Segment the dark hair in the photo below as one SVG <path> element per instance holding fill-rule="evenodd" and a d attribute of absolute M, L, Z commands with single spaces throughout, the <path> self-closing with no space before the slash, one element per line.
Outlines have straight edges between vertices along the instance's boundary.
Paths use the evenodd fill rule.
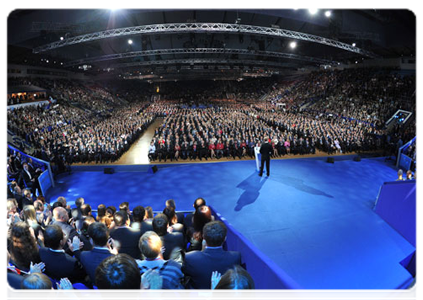
<path fill-rule="evenodd" d="M 97 216 L 100 218 L 105 216 L 106 212 L 106 206 L 104 204 L 100 204 L 99 206 L 98 204 L 97 211 Z"/>
<path fill-rule="evenodd" d="M 201 206 L 204 205 L 206 205 L 206 203 L 205 199 L 204 199 L 200 197 L 196 199 L 194 203 L 194 208 L 196 209 Z"/>
<path fill-rule="evenodd" d="M 175 210 L 173 207 L 169 206 L 168 206 L 163 210 L 163 214 L 167 216 L 169 226 L 173 225 L 173 221 L 172 221 L 176 215 Z"/>
<path fill-rule="evenodd" d="M 52 206 L 52 210 L 53 210 L 57 207 L 64 207 L 62 203 L 60 202 L 54 202 Z"/>
<path fill-rule="evenodd" d="M 94 217 L 90 216 L 86 216 L 88 217 L 84 217 L 82 224 L 81 231 L 82 234 L 87 235 L 88 233 L 88 228 L 91 224 L 95 222 L 95 221 Z"/>
<path fill-rule="evenodd" d="M 119 254 L 110 256 L 103 260 L 97 268 L 95 272 L 95 285 L 100 289 L 140 289 L 141 277 L 136 261 L 133 258 L 126 254 Z"/>
<path fill-rule="evenodd" d="M 146 206 L 145 208 L 146 214 L 149 219 L 153 218 L 153 211 L 151 206 Z"/>
<path fill-rule="evenodd" d="M 174 199 L 168 199 L 166 202 L 166 206 L 170 207 L 174 207 L 172 208 L 176 209 L 176 205 Z"/>
<path fill-rule="evenodd" d="M 42 211 L 44 210 L 44 206 L 41 200 L 36 200 L 34 203 L 34 207 L 36 211 Z"/>
<path fill-rule="evenodd" d="M 145 214 L 145 210 L 143 206 L 137 206 L 133 209 L 132 214 L 134 222 L 142 222 L 144 218 Z"/>
<path fill-rule="evenodd" d="M 21 221 L 12 225 L 10 233 L 10 253 L 15 264 L 18 268 L 23 269 L 28 269 L 29 271 L 31 260 L 34 264 L 40 261 L 38 247 L 36 241 L 32 235 L 31 236 L 30 227 L 27 223 Z"/>
<path fill-rule="evenodd" d="M 44 242 L 46 247 L 54 249 L 58 249 L 60 247 L 60 243 L 63 239 L 63 232 L 60 226 L 56 225 L 50 225 L 45 228 L 44 237 Z"/>
<path fill-rule="evenodd" d="M 127 202 L 122 202 L 119 206 L 119 210 L 122 211 L 127 211 L 125 212 L 129 213 L 129 203 Z"/>
<path fill-rule="evenodd" d="M 166 215 L 162 214 L 158 214 L 158 215 L 154 217 L 153 222 L 152 220 L 153 229 L 159 236 L 163 236 L 166 235 L 167 231 L 168 219 Z"/>
<path fill-rule="evenodd" d="M 95 246 L 99 246 L 102 247 L 106 245 L 109 238 L 109 235 L 108 230 L 105 224 L 100 222 L 94 222 L 89 225 L 87 231 L 89 236 L 93 241 L 95 245 Z"/>
<path fill-rule="evenodd" d="M 116 208 L 113 206 L 108 206 L 106 209 L 106 214 L 108 213 L 111 215 L 109 216 L 114 216 L 114 215 L 116 212 Z"/>
<path fill-rule="evenodd" d="M 114 221 L 116 226 L 121 226 L 125 225 L 128 219 L 128 215 L 126 211 L 119 211 L 114 214 Z"/>
<path fill-rule="evenodd" d="M 80 209 L 81 209 L 81 214 L 84 216 L 89 216 L 89 212 L 90 214 L 92 210 L 90 205 L 88 204 L 83 204 Z"/>
<path fill-rule="evenodd" d="M 196 231 L 202 231 L 204 225 L 211 221 L 212 221 L 212 217 L 210 208 L 204 205 L 197 208 L 194 215 L 193 216 L 193 226 Z"/>
<path fill-rule="evenodd" d="M 21 289 L 51 289 L 52 287 L 52 282 L 48 276 L 44 274 L 40 273 L 33 273 L 24 277 L 24 278 L 21 282 Z"/>
<path fill-rule="evenodd" d="M 84 198 L 80 197 L 76 199 L 75 204 L 77 208 L 81 208 L 81 207 L 84 203 L 85 202 Z"/>
<path fill-rule="evenodd" d="M 203 228 L 203 237 L 207 244 L 207 246 L 213 247 L 217 247 L 222 245 L 225 240 L 227 232 L 227 229 L 225 225 L 220 221 L 214 221 L 207 223 Z"/>
<path fill-rule="evenodd" d="M 244 269 L 237 265 L 232 269 L 228 269 L 225 273 L 221 278 L 219 282 L 214 289 L 254 289 L 255 285 L 253 280 L 250 274 Z"/>

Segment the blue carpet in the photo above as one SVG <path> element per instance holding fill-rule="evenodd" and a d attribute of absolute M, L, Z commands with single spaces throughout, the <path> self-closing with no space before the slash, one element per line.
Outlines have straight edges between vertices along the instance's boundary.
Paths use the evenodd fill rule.
<path fill-rule="evenodd" d="M 152 206 L 154 210 L 162 210 L 166 199 L 175 198 L 178 210 L 192 210 L 192 203 L 198 197 L 202 197 L 263 252 L 303 287 L 309 289 L 390 289 L 399 287 L 410 278 L 410 274 L 400 265 L 400 261 L 415 250 L 406 240 L 374 213 L 372 209 L 382 182 L 396 180 L 396 171 L 381 159 L 364 159 L 360 162 L 345 160 L 330 164 L 321 159 L 289 159 L 271 161 L 271 177 L 258 177 L 254 161 L 240 161 L 215 163 L 163 166 L 154 174 L 143 171 L 119 172 L 111 175 L 100 172 L 82 171 L 60 177 L 55 188 L 50 190 L 46 198 L 52 202 L 59 196 L 65 196 L 71 205 L 77 197 L 82 197 L 95 209 L 99 203 L 118 206 L 122 201 L 129 201 L 131 209 L 137 205 Z"/>

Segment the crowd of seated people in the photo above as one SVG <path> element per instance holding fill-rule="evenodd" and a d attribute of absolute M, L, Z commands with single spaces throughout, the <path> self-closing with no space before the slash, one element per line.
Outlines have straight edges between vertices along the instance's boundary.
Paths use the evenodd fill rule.
<path fill-rule="evenodd" d="M 222 247 L 226 239 L 227 228 L 221 221 L 215 221 L 203 197 L 194 201 L 194 211 L 187 214 L 175 212 L 176 205 L 173 199 L 166 200 L 163 211 L 154 216 L 150 208 L 139 205 L 131 210 L 128 202 L 121 203 L 119 207 L 99 205 L 96 214 L 83 198 L 76 199 L 75 207 L 71 208 L 64 197 L 60 197 L 51 205 L 45 202 L 42 196 L 31 202 L 25 202 L 23 206 L 19 206 L 15 198 L 8 198 L 7 209 L 8 238 L 7 242 L 8 258 L 7 274 L 9 285 L 16 289 L 183 289 L 254 289 L 254 281 L 242 265 L 241 253 L 233 251 L 226 251 Z"/>

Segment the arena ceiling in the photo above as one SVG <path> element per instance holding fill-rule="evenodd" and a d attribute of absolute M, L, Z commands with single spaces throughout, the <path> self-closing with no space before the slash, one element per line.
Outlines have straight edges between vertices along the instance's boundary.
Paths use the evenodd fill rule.
<path fill-rule="evenodd" d="M 409 10 L 334 10 L 322 9 L 313 15 L 307 10 L 286 9 L 282 10 L 172 10 L 15 10 L 8 17 L 8 63 L 34 64 L 73 70 L 79 70 L 92 74 L 110 73 L 127 77 L 155 77 L 174 78 L 190 76 L 202 76 L 211 77 L 221 73 L 263 74 L 280 73 L 305 67 L 317 67 L 323 65 L 334 65 L 378 57 L 385 58 L 415 55 L 416 27 L 415 15 Z M 332 12 L 328 18 L 326 11 Z"/>

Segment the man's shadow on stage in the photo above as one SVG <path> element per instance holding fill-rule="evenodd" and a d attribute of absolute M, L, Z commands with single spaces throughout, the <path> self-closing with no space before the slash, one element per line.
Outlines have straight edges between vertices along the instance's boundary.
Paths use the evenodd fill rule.
<path fill-rule="evenodd" d="M 294 188 L 302 192 L 303 192 L 314 195 L 323 196 L 329 198 L 335 198 L 331 195 L 326 193 L 325 192 L 312 187 L 304 183 L 304 180 L 292 177 L 276 174 L 274 175 L 276 176 L 272 176 L 272 180 Z"/>
<path fill-rule="evenodd" d="M 259 192 L 262 187 L 266 181 L 267 177 L 259 177 L 257 172 L 255 172 L 239 184 L 238 183 L 237 188 L 243 189 L 244 191 L 238 200 L 235 208 L 233 209 L 236 211 L 240 211 L 243 207 L 251 204 L 255 202 L 260 194 Z"/>

